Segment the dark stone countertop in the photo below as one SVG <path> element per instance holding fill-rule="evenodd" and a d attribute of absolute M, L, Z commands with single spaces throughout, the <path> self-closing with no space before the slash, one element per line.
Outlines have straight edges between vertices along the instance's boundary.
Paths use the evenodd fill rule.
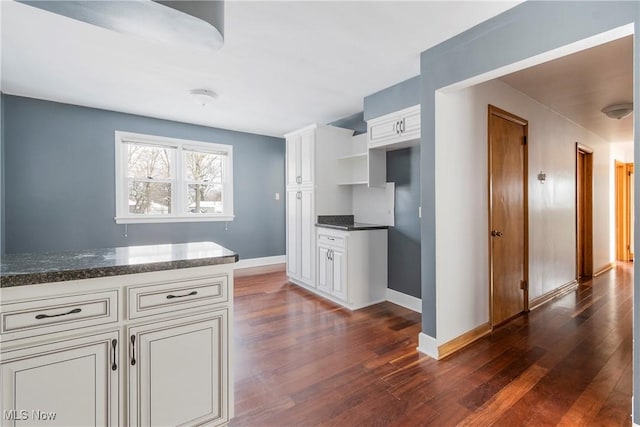
<path fill-rule="evenodd" d="M 389 226 L 384 225 L 361 223 L 355 222 L 350 224 L 330 223 L 315 223 L 316 227 L 320 227 L 348 231 L 360 231 L 367 230 L 388 229 Z"/>
<path fill-rule="evenodd" d="M 193 243 L 121 247 L 61 252 L 10 254 L 2 256 L 0 267 L 0 288 L 9 287 L 121 275 L 204 266 L 238 262 L 239 255 L 213 242 L 197 242 Z"/>
<path fill-rule="evenodd" d="M 384 229 L 388 229 L 389 227 L 385 225 L 361 223 L 354 221 L 354 215 L 319 215 L 317 218 L 316 226 L 321 227 L 341 230 L 350 231 L 369 230 Z"/>

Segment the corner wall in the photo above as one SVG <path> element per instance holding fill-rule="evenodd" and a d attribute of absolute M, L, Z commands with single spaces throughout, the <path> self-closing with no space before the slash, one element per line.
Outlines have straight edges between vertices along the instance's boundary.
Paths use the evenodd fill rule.
<path fill-rule="evenodd" d="M 212 240 L 238 253 L 242 259 L 283 255 L 285 251 L 285 211 L 284 206 L 285 166 L 285 144 L 283 139 L 231 131 L 77 106 L 20 97 L 4 95 L 4 199 L 2 205 L 5 210 L 7 253 L 50 251 L 165 243 L 177 243 Z M 115 223 L 115 130 L 228 144 L 234 147 L 234 220 L 229 222 L 205 222 L 149 224 L 130 224 L 126 227 Z M 281 193 L 280 201 L 273 200 L 276 192 Z"/>
<path fill-rule="evenodd" d="M 487 108 L 491 104 L 528 120 L 529 136 L 528 140 L 529 276 L 530 300 L 549 292 L 575 279 L 576 270 L 575 141 L 594 149 L 594 267 L 596 271 L 613 261 L 608 237 L 615 231 L 610 228 L 610 159 L 609 146 L 606 141 L 498 80 L 493 80 L 467 89 L 436 94 L 436 139 L 447 143 L 436 146 L 436 181 L 441 184 L 436 195 L 436 227 L 439 234 L 447 237 L 436 240 L 437 307 L 438 343 L 442 344 L 489 321 L 489 277 Z M 547 174 L 546 183 L 540 183 L 536 177 L 541 170 Z M 446 309 L 453 306 L 460 307 L 460 312 Z M 465 268 L 459 268 L 460 260 L 464 260 Z"/>

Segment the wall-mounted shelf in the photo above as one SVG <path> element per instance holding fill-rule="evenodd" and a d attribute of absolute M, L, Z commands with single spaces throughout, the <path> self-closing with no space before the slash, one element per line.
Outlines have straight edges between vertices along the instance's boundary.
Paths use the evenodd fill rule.
<path fill-rule="evenodd" d="M 367 185 L 371 187 L 384 187 L 386 180 L 386 154 L 384 151 L 367 149 L 367 134 L 362 134 L 353 137 L 351 143 L 344 147 L 344 151 L 337 159 L 336 181 L 337 185 Z"/>

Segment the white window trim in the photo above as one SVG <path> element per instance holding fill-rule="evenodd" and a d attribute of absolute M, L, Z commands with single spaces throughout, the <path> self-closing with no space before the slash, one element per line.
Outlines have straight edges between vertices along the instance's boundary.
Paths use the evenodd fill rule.
<path fill-rule="evenodd" d="M 234 217 L 233 204 L 233 147 L 229 145 L 141 134 L 119 131 L 115 131 L 115 186 L 116 215 L 113 220 L 118 224 L 165 223 L 188 222 L 232 221 Z M 187 181 L 182 179 L 184 158 L 180 155 L 176 155 L 174 161 L 176 189 L 172 187 L 172 198 L 175 202 L 173 214 L 153 216 L 131 215 L 128 211 L 128 200 L 127 179 L 124 175 L 123 167 L 126 161 L 126 152 L 123 148 L 124 142 L 145 143 L 153 145 L 163 145 L 175 148 L 179 151 L 189 148 L 205 152 L 226 152 L 225 166 L 227 170 L 223 179 L 223 203 L 224 213 L 212 215 L 194 214 L 178 214 L 184 210 L 184 200 L 178 196 L 184 194 L 185 189 L 176 188 L 185 185 Z"/>

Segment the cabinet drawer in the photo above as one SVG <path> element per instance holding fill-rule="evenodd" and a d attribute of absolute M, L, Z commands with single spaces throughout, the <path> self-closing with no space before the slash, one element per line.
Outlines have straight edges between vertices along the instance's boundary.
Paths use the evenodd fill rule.
<path fill-rule="evenodd" d="M 128 288 L 129 304 L 129 318 L 132 319 L 184 310 L 228 301 L 228 280 L 226 275 L 207 277 L 178 282 L 173 282 Z"/>
<path fill-rule="evenodd" d="M 346 241 L 345 237 L 327 234 L 321 232 L 318 235 L 318 244 L 321 244 L 333 246 L 345 247 Z"/>
<path fill-rule="evenodd" d="M 50 298 L 3 304 L 1 306 L 1 331 L 2 335 L 11 334 L 11 338 L 17 338 L 91 326 L 110 323 L 118 321 L 118 290 Z"/>

